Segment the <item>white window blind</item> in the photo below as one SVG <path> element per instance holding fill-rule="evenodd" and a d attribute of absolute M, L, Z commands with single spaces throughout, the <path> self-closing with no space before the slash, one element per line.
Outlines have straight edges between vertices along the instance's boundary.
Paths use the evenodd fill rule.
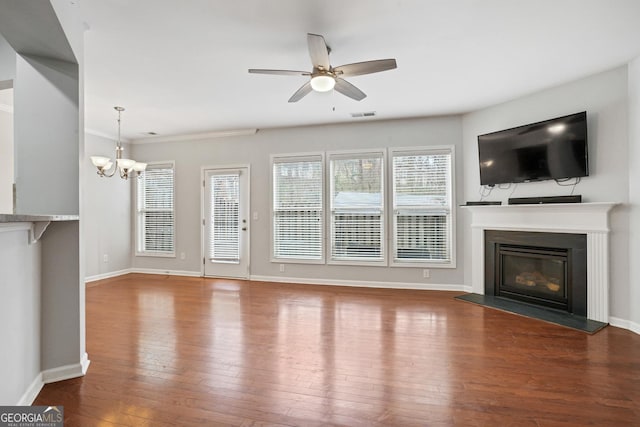
<path fill-rule="evenodd" d="M 451 151 L 430 151 L 410 153 L 393 152 L 392 166 L 393 172 L 393 190 L 394 262 L 449 262 L 451 258 Z"/>
<path fill-rule="evenodd" d="M 356 155 L 333 155 L 330 160 L 331 182 L 331 197 L 330 201 L 331 217 L 331 259 L 338 261 L 384 261 L 384 199 L 383 185 L 384 187 L 383 158 L 382 152 Z"/>
<path fill-rule="evenodd" d="M 210 211 L 211 213 L 210 223 L 209 250 L 209 256 L 210 260 L 239 263 L 240 255 L 239 194 L 239 183 L 240 177 L 238 172 L 234 173 L 214 175 L 210 175 L 211 201 Z"/>
<path fill-rule="evenodd" d="M 138 237 L 137 248 L 139 253 L 158 254 L 173 254 L 175 237 L 174 230 L 174 169 L 172 164 L 149 164 L 147 168 L 136 181 L 137 185 L 137 215 Z"/>
<path fill-rule="evenodd" d="M 274 158 L 273 163 L 273 258 L 278 259 L 323 260 L 323 167 L 321 155 L 296 158 L 292 157 L 284 158 Z"/>

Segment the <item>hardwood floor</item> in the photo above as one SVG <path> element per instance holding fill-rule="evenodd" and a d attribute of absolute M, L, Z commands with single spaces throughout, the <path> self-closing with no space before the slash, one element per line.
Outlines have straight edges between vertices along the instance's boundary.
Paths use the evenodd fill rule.
<path fill-rule="evenodd" d="M 86 377 L 45 385 L 34 405 L 64 405 L 65 426 L 265 426 L 269 425 L 424 426 L 613 426 L 640 425 L 640 335 L 610 326 L 593 335 L 455 300 L 459 293 L 281 284 L 134 274 L 93 283 L 87 290 L 87 349 L 92 363 Z"/>

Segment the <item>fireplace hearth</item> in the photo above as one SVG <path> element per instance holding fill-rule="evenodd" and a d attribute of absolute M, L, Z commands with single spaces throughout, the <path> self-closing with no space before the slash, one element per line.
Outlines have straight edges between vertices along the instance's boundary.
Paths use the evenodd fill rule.
<path fill-rule="evenodd" d="M 587 239 L 585 234 L 485 230 L 485 294 L 558 310 L 580 316 L 587 317 Z"/>

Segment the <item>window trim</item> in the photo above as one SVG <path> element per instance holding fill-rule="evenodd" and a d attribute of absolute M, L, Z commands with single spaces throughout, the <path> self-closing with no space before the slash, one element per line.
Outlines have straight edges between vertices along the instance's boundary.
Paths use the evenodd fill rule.
<path fill-rule="evenodd" d="M 160 166 L 169 166 L 173 171 L 173 186 L 172 190 L 173 194 L 173 251 L 157 252 L 144 251 L 140 250 L 141 246 L 141 241 L 143 233 L 138 208 L 138 183 L 136 180 L 134 185 L 135 189 L 135 197 L 133 203 L 135 230 L 134 252 L 134 256 L 143 257 L 176 258 L 177 235 L 176 231 L 176 174 L 175 161 L 155 161 L 153 162 L 147 162 L 147 168 L 152 168 Z M 138 179 L 136 175 L 135 179 Z"/>
<path fill-rule="evenodd" d="M 388 210 L 391 214 L 387 216 L 387 220 L 389 232 L 389 267 L 396 267 L 442 268 L 451 269 L 456 269 L 456 255 L 457 249 L 456 242 L 457 214 L 456 199 L 456 166 L 455 145 L 435 145 L 433 146 L 399 147 L 388 148 L 388 154 L 389 160 L 387 165 L 388 169 L 387 178 L 389 191 L 391 195 L 388 199 Z M 396 231 L 394 227 L 394 222 L 395 216 L 393 202 L 394 204 L 393 160 L 394 156 L 428 154 L 450 154 L 451 158 L 449 210 L 450 220 L 450 227 L 448 235 L 450 246 L 450 260 L 446 262 L 426 260 L 422 261 L 403 261 L 395 259 L 394 253 L 396 246 Z"/>
<path fill-rule="evenodd" d="M 325 152 L 305 152 L 303 153 L 296 153 L 274 154 L 270 154 L 269 181 L 269 203 L 270 221 L 269 226 L 270 240 L 270 262 L 281 264 L 312 264 L 317 265 L 322 264 L 326 264 L 326 258 L 325 254 L 326 248 L 326 190 L 325 183 L 326 179 L 325 164 Z M 275 214 L 274 203 L 275 199 L 273 170 L 276 163 L 281 163 L 310 160 L 314 160 L 320 157 L 321 171 L 321 195 L 322 199 L 321 208 L 321 255 L 320 259 L 288 258 L 277 258 L 274 251 L 275 239 Z"/>
<path fill-rule="evenodd" d="M 387 150 L 383 148 L 358 149 L 327 151 L 326 154 L 325 193 L 327 196 L 325 200 L 326 220 L 325 234 L 326 248 L 326 259 L 328 265 L 363 266 L 375 266 L 384 267 L 388 266 L 388 239 L 389 235 L 388 230 L 387 211 L 387 195 L 388 191 L 387 182 L 388 178 L 387 167 Z M 350 159 L 367 158 L 373 156 L 380 156 L 382 160 L 382 166 L 381 171 L 383 175 L 381 182 L 382 201 L 381 206 L 381 226 L 382 230 L 381 245 L 382 260 L 350 259 L 336 259 L 332 258 L 333 236 L 332 205 L 332 192 L 333 178 L 331 168 L 331 161 L 334 159 Z"/>

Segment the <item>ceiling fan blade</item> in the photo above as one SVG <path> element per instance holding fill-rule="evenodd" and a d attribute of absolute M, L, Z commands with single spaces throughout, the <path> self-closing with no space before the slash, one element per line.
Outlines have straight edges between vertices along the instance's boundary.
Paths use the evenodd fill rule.
<path fill-rule="evenodd" d="M 296 76 L 300 75 L 305 76 L 309 76 L 311 73 L 303 71 L 283 70 L 261 69 L 249 69 L 248 72 L 251 73 L 261 74 L 280 75 L 294 75 Z"/>
<path fill-rule="evenodd" d="M 310 82 L 307 82 L 296 91 L 291 97 L 288 101 L 290 103 L 299 101 L 301 99 L 312 91 L 312 86 L 311 88 Z"/>
<path fill-rule="evenodd" d="M 334 89 L 342 94 L 355 100 L 360 101 L 366 97 L 367 95 L 355 86 L 343 79 L 337 77 L 336 82 Z"/>
<path fill-rule="evenodd" d="M 381 60 L 375 60 L 356 63 L 348 64 L 340 66 L 334 68 L 334 72 L 338 75 L 343 77 L 347 77 L 368 74 L 389 70 L 397 68 L 396 59 L 383 59 Z"/>
<path fill-rule="evenodd" d="M 329 55 L 329 51 L 324 39 L 321 35 L 312 34 L 308 33 L 307 36 L 308 48 L 312 64 L 313 64 L 314 68 L 319 68 L 321 67 L 326 70 L 330 69 Z"/>

